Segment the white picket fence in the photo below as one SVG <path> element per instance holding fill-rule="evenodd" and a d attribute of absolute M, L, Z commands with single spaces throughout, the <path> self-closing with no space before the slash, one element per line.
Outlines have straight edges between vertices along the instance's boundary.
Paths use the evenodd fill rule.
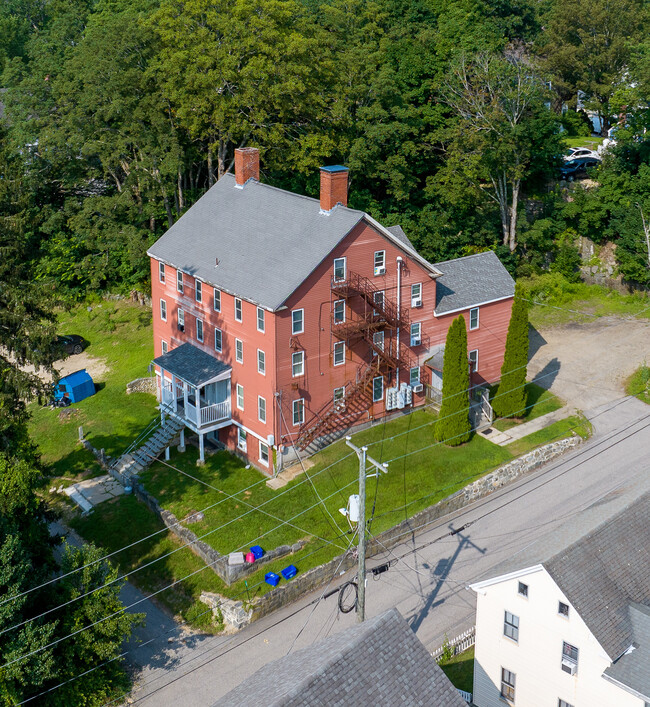
<path fill-rule="evenodd" d="M 472 702 L 472 697 L 473 697 L 472 693 L 461 690 L 457 688 L 457 690 L 462 698 L 469 704 L 473 703 Z"/>
<path fill-rule="evenodd" d="M 466 650 L 475 644 L 475 626 L 472 627 L 453 639 L 448 641 L 447 644 L 453 651 L 453 655 L 456 655 Z M 438 662 L 440 661 L 445 649 L 445 645 L 442 645 L 431 653 L 432 657 Z"/>

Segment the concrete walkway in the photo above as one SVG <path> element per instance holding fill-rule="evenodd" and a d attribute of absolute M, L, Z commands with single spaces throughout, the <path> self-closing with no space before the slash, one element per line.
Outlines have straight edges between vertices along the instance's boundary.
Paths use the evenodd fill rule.
<path fill-rule="evenodd" d="M 506 431 L 500 431 L 494 428 L 489 428 L 479 431 L 479 434 L 494 443 L 500 446 L 504 446 L 547 427 L 557 421 L 571 416 L 577 413 L 575 408 L 566 406 L 546 414 L 525 423 L 513 426 Z"/>
<path fill-rule="evenodd" d="M 90 512 L 93 506 L 121 495 L 125 492 L 123 486 L 109 475 L 108 474 L 101 476 L 92 478 L 75 484 L 63 490 L 70 498 L 81 507 L 84 513 Z"/>

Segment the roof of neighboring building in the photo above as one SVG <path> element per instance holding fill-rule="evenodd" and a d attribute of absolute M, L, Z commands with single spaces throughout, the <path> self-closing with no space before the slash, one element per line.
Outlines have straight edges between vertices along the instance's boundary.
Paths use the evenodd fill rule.
<path fill-rule="evenodd" d="M 464 701 L 397 610 L 393 608 L 377 617 L 352 627 L 302 650 L 287 655 L 263 667 L 239 686 L 215 703 L 214 707 L 238 707 L 243 704 L 258 704 L 267 707 L 347 707 L 351 705 L 373 705 L 377 707 L 394 707 L 398 705 L 434 705 L 438 707 L 465 707 Z"/>
<path fill-rule="evenodd" d="M 437 371 L 443 371 L 445 344 L 438 344 L 429 350 L 426 355 L 425 365 Z"/>
<path fill-rule="evenodd" d="M 415 252 L 417 252 L 415 248 L 410 240 L 400 225 L 395 225 L 393 226 L 387 227 L 387 230 L 393 234 L 397 238 L 408 248 Z"/>
<path fill-rule="evenodd" d="M 194 386 L 201 386 L 230 371 L 231 367 L 190 343 L 185 343 L 180 346 L 155 359 L 154 363 L 170 373 Z"/>
<path fill-rule="evenodd" d="M 436 281 L 436 315 L 446 314 L 482 304 L 514 296 L 514 281 L 494 252 L 488 251 L 482 253 L 437 263 L 434 266 L 443 273 Z"/>
<path fill-rule="evenodd" d="M 380 229 L 385 236 L 407 251 L 434 275 L 438 274 L 434 267 L 416 253 L 411 245 L 376 222 L 363 212 L 339 205 L 327 213 L 321 213 L 319 200 L 280 189 L 252 180 L 238 188 L 233 174 L 226 174 L 195 204 L 149 249 L 148 254 L 216 287 L 272 310 L 278 309 L 347 234 L 363 220 Z"/>
<path fill-rule="evenodd" d="M 504 575 L 528 568 L 543 567 L 557 584 L 612 661 L 616 660 L 634 643 L 634 629 L 629 607 L 635 602 L 650 608 L 650 497 L 646 483 L 631 490 L 632 494 L 623 495 L 613 492 L 566 522 L 559 528 L 485 574 L 473 586 L 484 586 L 500 580 Z"/>
<path fill-rule="evenodd" d="M 604 676 L 608 679 L 621 685 L 626 689 L 647 702 L 650 702 L 650 608 L 636 603 L 631 605 L 629 613 L 632 626 L 635 648 L 631 652 L 627 653 L 605 670 Z"/>

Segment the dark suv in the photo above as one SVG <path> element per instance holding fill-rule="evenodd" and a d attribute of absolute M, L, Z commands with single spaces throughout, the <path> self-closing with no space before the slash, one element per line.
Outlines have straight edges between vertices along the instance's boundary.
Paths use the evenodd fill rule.
<path fill-rule="evenodd" d="M 587 170 L 600 164 L 600 160 L 593 157 L 583 157 L 567 161 L 560 169 L 561 178 L 571 181 L 576 177 L 587 173 Z"/>
<path fill-rule="evenodd" d="M 55 342 L 56 347 L 63 353 L 70 354 L 79 354 L 88 346 L 88 342 L 82 337 L 78 335 L 60 335 L 56 337 Z"/>

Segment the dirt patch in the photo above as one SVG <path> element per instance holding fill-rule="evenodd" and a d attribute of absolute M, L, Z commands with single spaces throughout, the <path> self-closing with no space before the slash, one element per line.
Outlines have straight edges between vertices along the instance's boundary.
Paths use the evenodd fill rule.
<path fill-rule="evenodd" d="M 625 396 L 625 380 L 645 361 L 650 361 L 650 321 L 608 316 L 587 322 L 544 328 L 532 332 L 528 373 L 543 387 L 549 389 L 559 397 L 580 410 L 587 411 Z"/>
<path fill-rule="evenodd" d="M 79 354 L 71 355 L 66 359 L 54 363 L 54 367 L 58 372 L 60 377 L 68 375 L 79 370 L 86 369 L 93 379 L 95 383 L 102 380 L 110 370 L 104 359 L 96 358 L 90 355 L 86 351 Z M 36 374 L 43 382 L 48 383 L 52 381 L 52 376 L 48 373 L 42 370 L 37 370 L 31 365 L 26 365 L 21 368 L 28 373 Z"/>

